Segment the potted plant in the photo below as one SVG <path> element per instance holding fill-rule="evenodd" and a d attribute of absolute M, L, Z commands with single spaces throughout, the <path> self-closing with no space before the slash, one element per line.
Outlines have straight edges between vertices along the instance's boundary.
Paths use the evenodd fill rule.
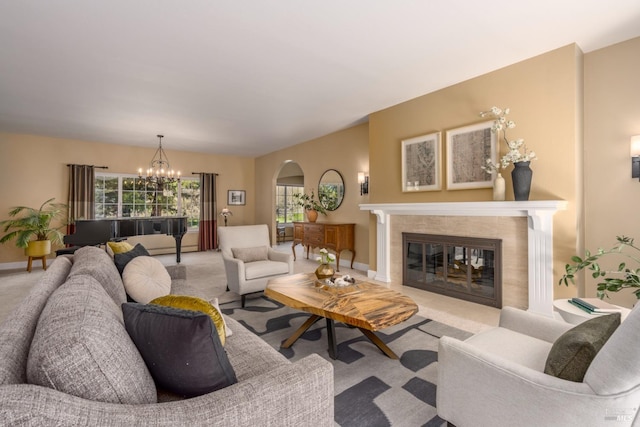
<path fill-rule="evenodd" d="M 55 219 L 64 219 L 66 212 L 67 206 L 59 203 L 53 203 L 54 197 L 44 202 L 38 209 L 22 206 L 14 207 L 9 211 L 9 215 L 12 219 L 1 221 L 0 224 L 6 234 L 0 238 L 0 243 L 4 243 L 12 239 L 16 239 L 16 247 L 25 248 L 25 255 L 32 257 L 41 257 L 47 255 L 51 252 L 51 243 L 63 243 L 63 233 L 57 228 L 51 228 L 51 222 Z"/>
<path fill-rule="evenodd" d="M 617 292 L 626 288 L 636 289 L 633 294 L 640 300 L 640 268 L 628 268 L 625 262 L 622 262 L 618 265 L 617 270 L 610 271 L 602 269 L 599 263 L 600 258 L 616 255 L 630 260 L 640 267 L 640 248 L 634 245 L 634 239 L 624 236 L 616 236 L 618 244 L 607 250 L 601 248 L 594 254 L 587 250 L 584 258 L 577 256 L 571 257 L 573 264 L 566 264 L 565 269 L 566 273 L 562 277 L 559 282 L 560 286 L 563 283 L 568 286 L 569 281 L 573 283 L 575 274 L 581 270 L 588 269 L 594 279 L 602 278 L 602 281 L 597 284 L 597 296 L 601 299 L 608 296 L 607 292 Z M 628 249 L 625 253 L 624 249 Z"/>
<path fill-rule="evenodd" d="M 294 194 L 294 197 L 296 205 L 301 206 L 306 211 L 309 222 L 316 222 L 318 214 L 326 215 L 326 210 L 319 202 L 315 197 L 314 190 L 312 189 L 310 194 L 302 193 Z"/>

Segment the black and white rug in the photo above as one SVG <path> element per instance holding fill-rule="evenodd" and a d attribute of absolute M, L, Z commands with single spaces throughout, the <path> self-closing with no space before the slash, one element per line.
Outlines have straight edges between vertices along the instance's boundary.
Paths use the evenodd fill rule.
<path fill-rule="evenodd" d="M 348 427 L 357 426 L 440 426 L 446 424 L 436 413 L 437 348 L 439 338 L 444 335 L 465 339 L 473 334 L 417 315 L 403 323 L 376 333 L 401 359 L 396 361 L 387 357 L 357 329 L 336 322 L 336 338 L 338 345 L 338 357 L 335 361 L 328 356 L 327 346 L 326 323 L 323 319 L 317 322 L 289 349 L 281 349 L 280 344 L 285 340 L 310 316 L 306 313 L 291 309 L 265 297 L 247 300 L 246 308 L 231 308 L 238 303 L 224 304 L 221 308 L 223 313 L 233 318 L 258 335 L 292 361 L 302 358 L 312 353 L 317 353 L 334 364 L 335 420 L 337 425 Z"/>

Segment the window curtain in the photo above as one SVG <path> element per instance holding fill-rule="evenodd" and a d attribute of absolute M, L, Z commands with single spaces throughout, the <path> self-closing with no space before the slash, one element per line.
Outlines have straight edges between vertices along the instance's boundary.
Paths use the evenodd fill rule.
<path fill-rule="evenodd" d="M 217 239 L 217 218 L 216 214 L 217 210 L 216 197 L 216 174 L 208 173 L 200 173 L 200 215 L 199 230 L 198 251 L 204 251 L 218 248 Z"/>
<path fill-rule="evenodd" d="M 67 234 L 73 234 L 75 231 L 75 220 L 80 219 L 95 219 L 95 198 L 94 193 L 95 181 L 94 166 L 90 165 L 80 165 L 68 164 L 69 171 L 68 216 Z"/>

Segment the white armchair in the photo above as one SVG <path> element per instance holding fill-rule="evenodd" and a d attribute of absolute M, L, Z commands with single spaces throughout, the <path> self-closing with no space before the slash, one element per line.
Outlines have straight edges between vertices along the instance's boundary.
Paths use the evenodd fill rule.
<path fill-rule="evenodd" d="M 596 355 L 585 373 L 583 382 L 575 382 L 558 378 L 544 373 L 545 363 L 554 341 L 566 331 L 576 326 L 506 306 L 502 311 L 499 326 L 462 341 L 447 337 L 440 338 L 438 354 L 437 413 L 440 417 L 457 427 L 474 426 L 505 426 L 509 425 L 528 426 L 640 426 L 639 404 L 640 399 L 640 305 L 638 303 Z"/>
<path fill-rule="evenodd" d="M 293 273 L 293 255 L 276 251 L 271 248 L 267 224 L 259 225 L 220 227 L 218 231 L 219 246 L 222 253 L 227 280 L 228 289 L 241 295 L 241 305 L 245 307 L 246 294 L 263 291 L 269 279 Z"/>

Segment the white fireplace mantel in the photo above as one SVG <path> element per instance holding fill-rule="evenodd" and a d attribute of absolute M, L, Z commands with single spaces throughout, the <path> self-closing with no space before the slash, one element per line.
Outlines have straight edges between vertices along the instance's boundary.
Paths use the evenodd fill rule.
<path fill-rule="evenodd" d="M 360 204 L 360 209 L 370 211 L 377 216 L 377 269 L 374 279 L 385 282 L 390 282 L 390 267 L 391 263 L 390 244 L 390 215 L 465 216 L 515 216 L 528 218 L 528 300 L 529 311 L 553 317 L 553 215 L 559 210 L 566 210 L 568 203 L 562 200 L 547 200 L 545 201 L 505 201 L 471 202 L 415 203 Z"/>

